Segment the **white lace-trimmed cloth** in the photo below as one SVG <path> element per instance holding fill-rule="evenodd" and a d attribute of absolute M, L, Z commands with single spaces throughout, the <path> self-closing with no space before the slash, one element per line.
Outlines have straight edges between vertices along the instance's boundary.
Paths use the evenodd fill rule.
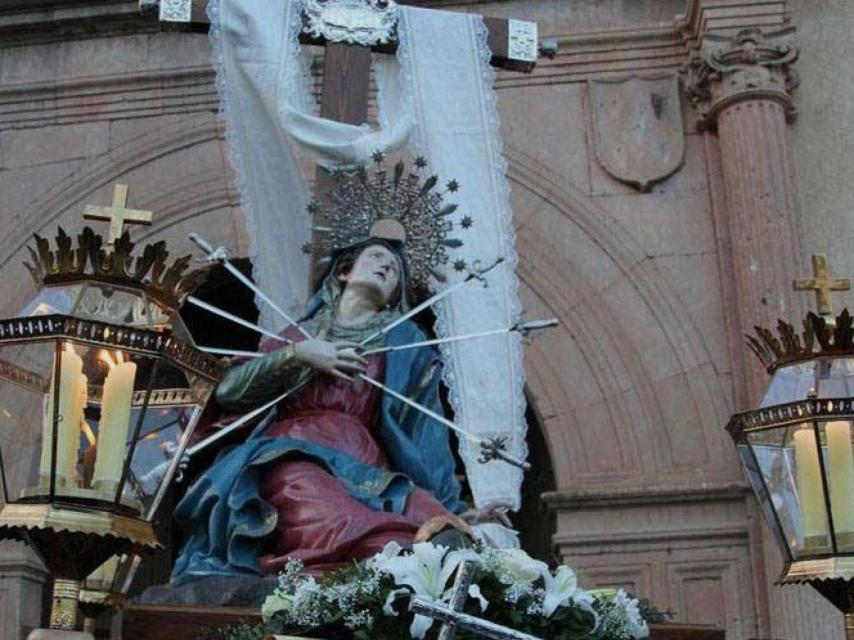
<path fill-rule="evenodd" d="M 451 257 L 491 264 L 500 255 L 506 261 L 488 274 L 489 288 L 472 282 L 439 305 L 436 332 L 441 337 L 508 326 L 517 321 L 520 310 L 513 231 L 501 144 L 486 29 L 481 16 L 405 7 L 400 8 L 398 57 L 376 56 L 374 72 L 379 91 L 379 130 L 320 119 L 314 112 L 307 58 L 297 40 L 301 22 L 301 0 L 214 0 L 210 5 L 218 80 L 234 167 L 249 231 L 256 283 L 279 304 L 297 316 L 305 302 L 310 262 L 300 249 L 311 237 L 311 218 L 306 214 L 307 188 L 293 151 L 297 147 L 328 167 L 367 163 L 375 150 L 390 151 L 406 144 L 425 157 L 444 183 L 453 178 L 462 186 L 453 199 L 475 223 L 470 232 L 458 234 L 466 244 Z M 521 337 L 516 334 L 443 345 L 445 376 L 457 424 L 482 438 L 507 437 L 508 453 L 518 458 L 526 457 Z M 462 440 L 460 449 L 477 506 L 500 500 L 518 509 L 521 471 L 500 461 L 479 464 L 479 447 Z M 264 308 L 261 322 L 278 329 L 283 322 Z M 449 283 L 462 276 L 448 269 Z"/>

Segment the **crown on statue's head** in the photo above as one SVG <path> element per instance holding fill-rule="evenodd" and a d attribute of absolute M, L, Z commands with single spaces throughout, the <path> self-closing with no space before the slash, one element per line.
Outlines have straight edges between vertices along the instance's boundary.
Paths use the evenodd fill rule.
<path fill-rule="evenodd" d="M 378 152 L 373 155 L 375 166 L 372 170 L 362 166 L 354 171 L 337 171 L 334 175 L 336 182 L 328 196 L 329 206 L 321 208 L 316 202 L 309 205 L 310 214 L 321 213 L 322 226 L 315 227 L 319 237 L 319 247 L 328 262 L 338 251 L 374 238 L 401 242 L 405 248 L 412 285 L 417 289 L 429 287 L 431 277 L 440 282 L 447 280 L 442 268 L 450 262 L 449 249 L 461 248 L 463 241 L 449 236 L 456 226 L 452 218 L 459 206 L 444 201 L 445 194 L 457 192 L 459 185 L 454 179 L 447 183 L 445 193 L 435 190 L 439 178 L 433 174 L 422 181 L 422 170 L 428 165 L 422 157 L 416 158 L 409 172 L 402 160 L 395 165 L 390 175 L 384 165 L 384 155 Z M 463 230 L 472 227 L 472 219 L 466 215 L 458 223 Z M 461 272 L 467 267 L 463 259 L 453 261 L 453 268 Z M 306 246 L 306 251 L 310 253 L 312 247 Z"/>

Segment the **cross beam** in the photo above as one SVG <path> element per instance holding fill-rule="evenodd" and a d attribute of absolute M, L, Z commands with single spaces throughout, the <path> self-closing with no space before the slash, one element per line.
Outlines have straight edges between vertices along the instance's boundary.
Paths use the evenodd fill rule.
<path fill-rule="evenodd" d="M 492 53 L 491 63 L 493 67 L 525 72 L 532 71 L 536 62 L 529 56 L 522 57 L 518 54 L 520 37 L 519 29 L 531 23 L 521 21 L 490 17 L 483 17 L 488 31 L 488 45 Z M 188 25 L 192 28 L 203 31 L 210 27 L 207 12 L 208 0 L 184 0 L 185 3 L 190 3 Z M 303 45 L 313 45 L 326 46 L 330 44 L 323 37 L 315 38 L 303 31 L 298 38 Z M 382 53 L 394 53 L 397 48 L 397 41 L 393 39 L 387 43 L 373 46 L 371 50 Z M 536 56 L 537 46 L 535 42 L 533 50 Z M 351 49 L 362 49 L 363 47 L 347 47 Z"/>
<path fill-rule="evenodd" d="M 827 257 L 823 254 L 814 254 L 812 258 L 813 277 L 795 280 L 793 288 L 797 291 L 814 291 L 816 295 L 816 302 L 818 314 L 822 316 L 832 316 L 832 291 L 847 291 L 851 289 L 851 280 L 847 278 L 830 278 Z"/>
<path fill-rule="evenodd" d="M 110 223 L 108 238 L 108 244 L 112 245 L 122 235 L 125 224 L 139 224 L 150 225 L 152 221 L 152 211 L 147 211 L 130 209 L 126 208 L 128 193 L 128 184 L 115 184 L 112 206 L 87 205 L 84 211 L 84 219 L 106 221 Z"/>
<path fill-rule="evenodd" d="M 473 579 L 475 571 L 475 566 L 473 562 L 465 561 L 459 565 L 456 575 L 449 604 L 449 609 L 455 613 L 459 613 L 463 611 L 468 597 L 468 591 Z M 455 640 L 457 627 L 456 621 L 446 620 L 441 627 L 437 640 Z"/>

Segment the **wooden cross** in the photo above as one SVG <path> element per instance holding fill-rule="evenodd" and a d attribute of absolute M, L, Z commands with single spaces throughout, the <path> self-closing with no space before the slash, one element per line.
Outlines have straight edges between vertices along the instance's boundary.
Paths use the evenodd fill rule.
<path fill-rule="evenodd" d="M 475 567 L 472 562 L 464 561 L 459 565 L 455 578 L 449 608 L 455 612 L 462 612 L 468 597 L 468 590 L 472 582 Z M 442 626 L 439 633 L 438 640 L 455 640 L 457 626 L 455 622 L 450 621 L 446 621 Z"/>
<path fill-rule="evenodd" d="M 367 120 L 369 101 L 369 87 L 371 52 L 394 53 L 398 47 L 394 37 L 389 42 L 368 47 L 338 42 L 328 42 L 322 37 L 316 38 L 303 31 L 299 35 L 300 44 L 325 46 L 325 51 L 320 110 L 320 117 L 349 124 L 361 124 Z M 515 71 L 530 72 L 535 67 L 538 50 L 538 46 L 535 23 L 518 20 L 483 17 L 488 31 L 488 45 L 492 54 L 491 66 Z M 208 28 L 207 10 L 208 0 L 169 0 L 170 6 L 183 5 L 182 10 L 175 12 L 189 18 L 180 20 L 195 28 Z M 321 202 L 334 186 L 334 179 L 324 168 L 316 167 L 315 197 Z M 323 219 L 315 219 L 315 226 L 324 224 Z M 316 265 L 319 256 L 314 255 Z M 303 16 L 304 24 L 309 20 Z"/>
<path fill-rule="evenodd" d="M 812 258 L 813 277 L 795 280 L 794 285 L 794 290 L 808 290 L 815 291 L 818 315 L 833 316 L 831 296 L 833 291 L 847 291 L 851 289 L 851 280 L 847 278 L 828 278 L 828 262 L 825 254 L 814 254 Z"/>
<path fill-rule="evenodd" d="M 91 220 L 108 221 L 110 224 L 107 243 L 111 245 L 122 235 L 124 224 L 139 224 L 150 225 L 152 221 L 152 211 L 147 211 L 130 209 L 126 208 L 128 193 L 128 184 L 115 184 L 112 206 L 87 205 L 84 211 L 84 218 Z"/>
<path fill-rule="evenodd" d="M 475 570 L 475 563 L 466 561 L 460 564 L 457 571 L 453 588 L 450 605 L 446 606 L 442 604 L 425 600 L 414 595 L 410 600 L 410 610 L 415 613 L 427 616 L 442 621 L 443 625 L 436 640 L 454 640 L 458 628 L 470 630 L 481 636 L 495 640 L 541 640 L 540 638 L 499 625 L 468 614 L 463 613 L 464 607 Z"/>

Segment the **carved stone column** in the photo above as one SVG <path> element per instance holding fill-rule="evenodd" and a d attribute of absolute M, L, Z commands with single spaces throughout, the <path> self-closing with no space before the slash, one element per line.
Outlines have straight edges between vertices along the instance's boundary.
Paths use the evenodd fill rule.
<path fill-rule="evenodd" d="M 705 35 L 702 49 L 686 68 L 683 78 L 686 91 L 698 109 L 702 129 L 716 130 L 720 149 L 728 231 L 733 269 L 736 313 L 734 354 L 740 354 L 744 372 L 744 393 L 739 395 L 739 404 L 754 406 L 767 383 L 767 375 L 746 348 L 741 348 L 741 337 L 753 331 L 754 325 L 775 326 L 779 317 L 797 321 L 803 308 L 798 295 L 792 291 L 792 282 L 799 274 L 800 254 L 795 182 L 787 126 L 796 116 L 791 94 L 798 84 L 792 65 L 798 55 L 797 49 L 787 41 L 792 30 L 763 35 L 758 29 L 745 29 L 732 38 Z"/>

